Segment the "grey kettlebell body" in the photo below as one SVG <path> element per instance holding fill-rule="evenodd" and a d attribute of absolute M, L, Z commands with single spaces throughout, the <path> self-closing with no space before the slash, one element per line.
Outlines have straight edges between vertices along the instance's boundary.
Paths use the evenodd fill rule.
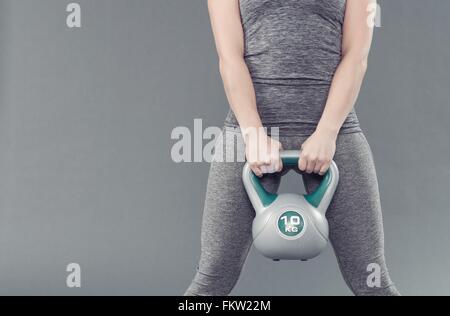
<path fill-rule="evenodd" d="M 267 192 L 251 170 L 248 164 L 244 165 L 243 176 L 243 182 L 256 213 L 252 229 L 255 248 L 266 257 L 275 260 L 299 260 L 306 261 L 319 255 L 327 247 L 329 230 L 326 212 L 336 190 L 339 178 L 339 173 L 334 160 L 315 191 L 309 194 L 303 195 L 291 193 L 275 194 Z M 280 153 L 284 167 L 293 168 L 298 164 L 300 151 L 283 151 Z"/>

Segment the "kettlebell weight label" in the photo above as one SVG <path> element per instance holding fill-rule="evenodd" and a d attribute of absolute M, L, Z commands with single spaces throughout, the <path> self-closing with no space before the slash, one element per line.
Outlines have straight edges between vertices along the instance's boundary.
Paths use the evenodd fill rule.
<path fill-rule="evenodd" d="M 305 222 L 303 217 L 298 212 L 294 211 L 286 211 L 278 218 L 277 225 L 278 231 L 283 238 L 291 240 L 299 238 L 305 230 Z"/>

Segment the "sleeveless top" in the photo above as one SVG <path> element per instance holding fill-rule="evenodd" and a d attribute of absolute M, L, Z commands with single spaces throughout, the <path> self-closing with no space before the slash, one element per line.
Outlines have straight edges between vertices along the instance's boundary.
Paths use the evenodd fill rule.
<path fill-rule="evenodd" d="M 240 0 L 241 18 L 245 41 L 245 51 L 244 58 L 250 72 L 255 89 L 258 111 L 265 126 L 278 126 L 286 131 L 310 133 L 317 124 L 323 111 L 334 74 L 341 60 L 342 31 L 345 13 L 346 0 Z M 341 130 L 354 131 L 358 129 L 359 122 L 353 109 Z M 231 110 L 226 118 L 226 125 L 236 126 L 237 122 Z"/>

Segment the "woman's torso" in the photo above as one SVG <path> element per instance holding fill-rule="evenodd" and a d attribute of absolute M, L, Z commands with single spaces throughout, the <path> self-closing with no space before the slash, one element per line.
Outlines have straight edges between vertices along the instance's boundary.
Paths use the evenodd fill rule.
<path fill-rule="evenodd" d="M 241 17 L 245 40 L 245 60 L 248 67 L 254 84 L 258 109 L 264 126 L 280 126 L 280 132 L 310 134 L 317 124 L 323 111 L 334 74 L 341 60 L 342 29 L 344 20 L 346 0 L 240 0 Z M 356 114 L 352 111 L 341 129 L 348 132 L 357 130 L 359 126 Z M 225 124 L 235 126 L 237 122 L 231 110 Z"/>

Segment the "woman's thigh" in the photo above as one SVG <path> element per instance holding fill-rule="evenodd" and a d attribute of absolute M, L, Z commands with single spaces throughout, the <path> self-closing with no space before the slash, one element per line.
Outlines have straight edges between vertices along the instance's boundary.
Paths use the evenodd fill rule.
<path fill-rule="evenodd" d="M 336 254 L 344 277 L 353 292 L 358 294 L 367 293 L 392 286 L 386 266 L 384 255 L 384 237 L 381 207 L 377 177 L 371 149 L 363 133 L 342 134 L 338 137 L 336 153 L 334 159 L 339 169 L 340 179 L 335 194 L 327 212 L 327 217 L 330 227 L 330 239 Z M 308 191 L 314 190 L 321 178 L 315 175 L 306 175 L 305 180 L 305 185 Z M 372 271 L 380 271 L 379 276 L 371 288 L 367 281 Z"/>
<path fill-rule="evenodd" d="M 342 252 L 347 251 L 355 253 L 369 261 L 373 259 L 373 256 L 381 254 L 384 246 L 384 237 L 381 207 L 377 177 L 371 149 L 363 133 L 344 134 L 338 140 L 336 153 L 334 159 L 339 168 L 340 178 L 336 192 L 328 210 L 327 214 L 332 230 L 330 228 L 330 239 L 339 245 L 337 247 L 344 247 L 347 249 L 338 249 Z"/>
<path fill-rule="evenodd" d="M 221 136 L 216 145 L 217 153 L 210 167 L 204 206 L 201 237 L 202 247 L 200 266 L 204 273 L 211 273 L 218 274 L 221 270 L 224 274 L 229 269 L 238 269 L 244 262 L 252 242 L 252 223 L 255 216 L 255 212 L 246 192 L 242 180 L 242 173 L 245 162 L 232 159 L 225 159 L 225 155 L 231 156 L 230 151 L 234 151 L 234 157 L 241 155 L 244 148 L 240 141 L 241 133 L 227 131 Z M 264 187 L 269 191 L 276 192 L 279 182 L 279 176 L 266 176 L 261 180 Z"/>

